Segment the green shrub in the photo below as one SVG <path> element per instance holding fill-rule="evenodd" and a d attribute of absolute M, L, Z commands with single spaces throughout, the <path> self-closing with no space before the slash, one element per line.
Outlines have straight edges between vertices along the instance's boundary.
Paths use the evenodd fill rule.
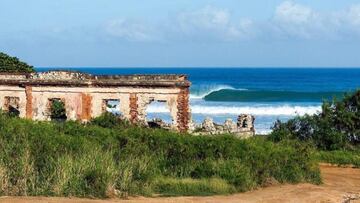
<path fill-rule="evenodd" d="M 317 159 L 321 162 L 329 163 L 331 164 L 335 164 L 341 166 L 351 165 L 355 167 L 360 168 L 360 150 L 351 151 L 349 150 L 345 151 L 343 150 L 340 150 L 336 151 L 320 151 L 315 154 L 316 158 Z"/>
<path fill-rule="evenodd" d="M 250 190 L 256 187 L 257 185 L 255 181 L 255 177 L 253 177 L 254 173 L 251 172 L 251 168 L 242 163 L 241 160 L 237 159 L 238 160 L 222 160 L 218 161 L 214 167 L 217 167 L 218 172 L 218 176 L 222 178 L 235 187 L 237 191 L 245 191 Z"/>
<path fill-rule="evenodd" d="M 186 135 L 159 129 L 151 129 L 134 126 L 127 126 L 110 122 L 105 118 L 105 124 L 98 120 L 89 124 L 83 124 L 71 121 L 61 123 L 55 122 L 39 122 L 10 117 L 0 114 L 0 195 L 45 195 L 91 197 L 108 197 L 116 196 L 125 197 L 129 195 L 151 195 L 158 193 L 165 195 L 197 195 L 226 194 L 239 191 L 246 191 L 264 185 L 269 180 L 274 179 L 280 182 L 306 182 L 319 183 L 319 171 L 312 155 L 313 151 L 311 147 L 295 141 L 285 141 L 274 143 L 260 137 L 246 140 L 241 140 L 229 135 L 218 136 L 214 137 Z M 104 128 L 100 126 L 110 126 L 113 128 Z"/>
<path fill-rule="evenodd" d="M 326 150 L 335 150 L 352 148 L 359 146 L 360 142 L 360 90 L 350 94 L 346 94 L 342 100 L 340 101 L 335 100 L 331 102 L 325 102 L 323 103 L 321 112 L 312 116 L 306 115 L 297 117 L 283 123 L 279 121 L 276 122 L 273 128 L 273 132 L 269 136 L 270 140 L 278 142 L 287 139 L 297 139 L 303 141 L 312 141 L 319 149 Z"/>
<path fill-rule="evenodd" d="M 100 116 L 92 119 L 90 123 L 104 128 L 110 128 L 121 127 L 125 127 L 130 125 L 128 121 L 119 117 L 119 116 L 113 114 L 109 112 L 105 112 Z"/>

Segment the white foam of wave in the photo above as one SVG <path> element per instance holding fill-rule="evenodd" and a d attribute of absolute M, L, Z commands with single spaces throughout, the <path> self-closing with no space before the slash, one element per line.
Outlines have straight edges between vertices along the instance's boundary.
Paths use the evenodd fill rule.
<path fill-rule="evenodd" d="M 223 114 L 235 115 L 242 114 L 263 115 L 268 116 L 280 115 L 283 116 L 290 116 L 303 115 L 307 114 L 311 115 L 321 111 L 321 106 L 292 106 L 288 105 L 278 106 L 262 106 L 258 107 L 246 106 L 210 106 L 194 105 L 190 107 L 193 114 L 206 114 L 210 115 Z M 164 106 L 149 106 L 146 112 L 153 113 L 166 113 L 170 111 Z"/>
<path fill-rule="evenodd" d="M 273 131 L 270 129 L 263 129 L 257 130 L 259 129 L 255 128 L 256 130 L 256 134 L 259 135 L 267 135 L 271 133 Z"/>
<path fill-rule="evenodd" d="M 222 90 L 226 89 L 235 90 L 246 90 L 248 89 L 235 88 L 229 85 L 212 85 L 208 86 L 201 86 L 199 91 L 194 91 L 190 94 L 190 98 L 193 99 L 201 99 L 208 95 L 209 94 L 213 92 Z"/>

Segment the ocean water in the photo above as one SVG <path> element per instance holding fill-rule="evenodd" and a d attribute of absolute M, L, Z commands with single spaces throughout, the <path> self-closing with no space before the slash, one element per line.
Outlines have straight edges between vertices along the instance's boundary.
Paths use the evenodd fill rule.
<path fill-rule="evenodd" d="M 348 92 L 353 91 L 360 87 L 360 69 L 352 68 L 220 68 L 112 68 L 60 68 L 63 69 L 80 71 L 95 74 L 100 74 L 104 75 L 111 74 L 186 74 L 192 83 L 190 100 L 191 104 L 192 118 L 195 122 L 200 123 L 207 117 L 212 117 L 216 123 L 223 123 L 226 118 L 231 118 L 235 121 L 238 115 L 243 113 L 255 115 L 255 126 L 257 133 L 262 134 L 269 133 L 275 120 L 278 119 L 285 121 L 297 115 L 313 114 L 321 110 L 321 102 L 324 100 L 329 100 L 334 97 L 341 98 L 344 92 Z M 147 110 L 149 118 L 160 117 L 168 121 L 170 120 L 167 110 L 163 104 L 156 103 L 149 106 Z M 38 71 L 45 71 L 52 68 L 38 68 Z"/>

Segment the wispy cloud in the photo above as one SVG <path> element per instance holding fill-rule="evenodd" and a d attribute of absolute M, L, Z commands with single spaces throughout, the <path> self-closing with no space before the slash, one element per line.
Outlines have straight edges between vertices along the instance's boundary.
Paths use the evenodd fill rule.
<path fill-rule="evenodd" d="M 181 33 L 188 37 L 205 38 L 209 38 L 228 41 L 233 40 L 242 39 L 250 37 L 252 29 L 253 22 L 249 19 L 235 19 L 227 9 L 219 8 L 211 6 L 206 6 L 202 8 L 197 10 L 179 13 L 177 17 L 177 21 L 175 24 L 178 28 Z"/>
<path fill-rule="evenodd" d="M 274 16 L 271 22 L 270 22 L 281 35 L 289 37 L 296 37 L 308 39 L 311 39 L 315 37 L 320 37 L 317 35 L 322 35 L 327 32 L 327 27 L 326 29 L 325 23 L 321 14 L 315 11 L 311 8 L 306 6 L 289 1 L 285 1 L 278 6 L 275 11 Z"/>
<path fill-rule="evenodd" d="M 352 5 L 348 10 L 348 12 L 346 12 L 346 17 L 351 24 L 355 26 L 356 26 L 360 26 L 360 4 L 356 4 L 358 5 Z M 360 27 L 356 27 L 358 28 Z"/>
<path fill-rule="evenodd" d="M 270 22 L 273 29 L 280 37 L 282 36 L 299 38 L 304 39 L 322 39 L 320 40 L 344 39 L 351 35 L 356 36 L 356 32 L 360 31 L 360 5 L 353 5 L 348 8 L 334 12 L 327 13 L 314 10 L 314 9 L 305 5 L 299 4 L 292 1 L 285 1 L 278 6 L 275 11 L 274 16 Z"/>
<path fill-rule="evenodd" d="M 167 19 L 153 23 L 147 22 L 146 19 L 140 20 L 131 20 L 125 17 L 121 17 L 107 20 L 100 28 L 92 32 L 95 38 L 106 36 L 113 40 L 121 40 L 133 42 L 170 42 L 175 40 L 187 41 L 193 43 L 200 42 L 230 42 L 248 40 L 258 41 L 263 39 L 272 40 L 284 39 L 303 40 L 331 40 L 360 39 L 360 4 L 353 5 L 333 12 L 321 12 L 309 6 L 297 3 L 293 1 L 284 1 L 274 8 L 273 14 L 266 19 L 262 20 L 254 20 L 249 17 L 239 17 L 234 14 L 234 10 L 209 5 L 192 10 L 182 11 Z M 52 31 L 52 35 L 61 37 L 64 32 L 67 36 L 71 36 L 64 31 L 60 29 Z"/>
<path fill-rule="evenodd" d="M 341 25 L 347 29 L 348 29 L 359 37 L 360 37 L 360 4 L 356 4 L 351 6 L 345 10 L 340 12 L 337 16 L 337 22 L 340 27 Z"/>
<path fill-rule="evenodd" d="M 152 27 L 152 25 L 149 25 L 144 23 L 132 21 L 125 19 L 114 19 L 116 20 L 111 20 L 105 24 L 105 33 L 113 37 L 127 40 L 132 41 L 138 41 L 142 42 L 151 41 L 155 40 L 157 38 Z"/>

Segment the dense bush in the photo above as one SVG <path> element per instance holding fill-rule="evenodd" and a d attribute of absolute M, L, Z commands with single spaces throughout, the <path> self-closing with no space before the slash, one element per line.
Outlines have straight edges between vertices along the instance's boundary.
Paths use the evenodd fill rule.
<path fill-rule="evenodd" d="M 307 115 L 297 117 L 286 122 L 277 121 L 273 127 L 273 131 L 270 135 L 269 138 L 274 141 L 280 141 L 286 139 L 296 139 L 313 142 L 318 148 L 325 150 L 352 149 L 358 147 L 360 143 L 360 90 L 352 94 L 346 94 L 342 100 L 338 101 L 334 100 L 331 102 L 325 102 L 323 103 L 321 112 L 312 116 Z"/>
<path fill-rule="evenodd" d="M 33 72 L 35 71 L 33 67 L 25 63 L 20 61 L 18 58 L 14 57 L 12 57 L 4 53 L 0 52 L 0 72 L 19 72 L 26 73 Z"/>
<path fill-rule="evenodd" d="M 110 112 L 106 112 L 102 114 L 103 115 L 92 119 L 90 123 L 104 128 L 115 128 L 119 127 L 121 128 L 126 127 L 130 127 L 130 122 L 127 120 L 123 119 L 119 116 L 117 116 Z"/>
<path fill-rule="evenodd" d="M 311 147 L 292 141 L 285 141 L 277 143 L 270 142 L 260 137 L 246 140 L 241 140 L 228 135 L 212 137 L 186 135 L 157 129 L 149 129 L 132 126 L 114 125 L 109 115 L 97 119 L 86 125 L 75 122 L 38 122 L 5 116 L 0 114 L 0 195 L 38 195 L 107 197 L 112 196 L 145 195 L 159 194 L 166 195 L 199 195 L 222 194 L 248 190 L 267 184 L 274 179 L 280 182 L 289 182 L 293 183 L 305 181 L 316 183 L 320 183 L 319 169 L 313 158 Z M 102 119 L 106 126 L 110 124 L 111 128 L 104 128 L 100 126 Z"/>

